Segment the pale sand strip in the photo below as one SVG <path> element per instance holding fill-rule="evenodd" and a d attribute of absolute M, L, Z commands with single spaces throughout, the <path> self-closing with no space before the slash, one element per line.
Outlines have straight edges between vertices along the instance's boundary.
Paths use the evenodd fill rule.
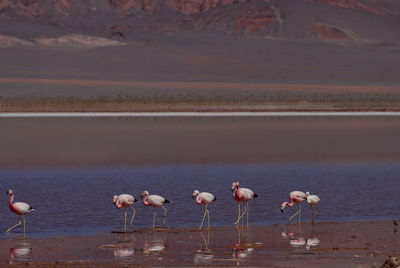
<path fill-rule="evenodd" d="M 362 117 L 369 116 L 400 116 L 400 112 L 125 112 L 72 112 L 49 113 L 43 112 L 41 113 L 0 113 L 0 118 L 29 118 L 52 117 L 283 117 L 305 117 L 328 116 L 358 116 Z"/>

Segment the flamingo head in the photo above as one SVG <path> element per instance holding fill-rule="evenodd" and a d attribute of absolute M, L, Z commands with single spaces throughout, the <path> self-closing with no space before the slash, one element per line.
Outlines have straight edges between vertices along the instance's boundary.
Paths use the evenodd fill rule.
<path fill-rule="evenodd" d="M 286 202 L 285 202 L 283 203 L 282 203 L 281 208 L 281 212 L 282 214 L 286 206 Z"/>
<path fill-rule="evenodd" d="M 13 194 L 13 191 L 11 190 L 9 190 L 5 193 L 8 194 Z"/>
<path fill-rule="evenodd" d="M 113 199 L 113 203 L 115 206 L 118 199 L 118 196 L 116 195 L 114 195 Z"/>
<path fill-rule="evenodd" d="M 232 193 L 236 187 L 237 190 L 239 187 L 239 181 L 235 182 L 233 182 L 231 188 Z"/>
<path fill-rule="evenodd" d="M 195 190 L 192 195 L 192 198 L 195 199 L 195 198 L 200 192 L 197 190 Z"/>
<path fill-rule="evenodd" d="M 310 194 L 309 192 L 306 192 L 305 196 L 307 199 Z"/>
<path fill-rule="evenodd" d="M 145 192 L 144 190 L 141 194 L 141 199 L 142 199 L 150 194 L 149 193 L 146 189 Z"/>

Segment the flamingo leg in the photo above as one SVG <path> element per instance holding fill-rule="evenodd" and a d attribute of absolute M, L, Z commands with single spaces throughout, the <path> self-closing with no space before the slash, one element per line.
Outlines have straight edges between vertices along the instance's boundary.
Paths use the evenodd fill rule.
<path fill-rule="evenodd" d="M 298 222 L 300 226 L 301 223 L 301 203 L 298 204 L 299 209 L 299 213 Z"/>
<path fill-rule="evenodd" d="M 200 229 L 202 229 L 203 223 L 205 219 L 205 217 L 207 213 L 207 206 L 209 205 L 206 205 L 206 206 L 202 220 L 201 224 L 199 228 Z"/>
<path fill-rule="evenodd" d="M 166 226 L 166 221 L 167 207 L 166 209 L 163 205 L 162 207 L 164 210 L 164 215 L 163 224 L 165 228 Z"/>
<path fill-rule="evenodd" d="M 131 219 L 130 226 L 131 230 L 133 226 L 133 220 L 135 216 L 136 212 L 136 210 L 133 206 L 131 207 L 133 210 L 133 215 Z"/>
<path fill-rule="evenodd" d="M 8 229 L 7 228 L 7 232 L 9 232 L 14 228 L 20 225 L 21 225 L 21 217 L 19 217 L 19 223 L 13 226 Z"/>
<path fill-rule="evenodd" d="M 246 213 L 247 212 L 247 208 L 245 204 L 244 206 L 244 210 L 243 213 L 239 216 L 237 221 L 234 223 L 236 224 L 240 223 L 239 222 L 243 217 Z M 243 225 L 243 220 L 242 223 Z"/>
<path fill-rule="evenodd" d="M 298 211 L 289 218 L 289 221 L 291 221 L 296 215 L 300 213 L 299 209 Z"/>
<path fill-rule="evenodd" d="M 238 224 L 239 223 L 241 212 L 240 214 L 241 211 L 240 206 L 240 202 L 238 205 L 238 217 L 236 221 L 235 220 L 235 224 Z"/>
<path fill-rule="evenodd" d="M 26 215 L 23 215 L 24 229 L 24 237 L 25 235 L 26 225 L 25 216 Z"/>
<path fill-rule="evenodd" d="M 127 214 L 126 209 L 124 206 L 124 232 L 126 232 L 126 228 Z"/>
<path fill-rule="evenodd" d="M 209 213 L 210 215 L 208 208 L 207 209 L 208 205 L 206 205 L 206 209 L 208 218 L 208 230 L 210 230 L 210 218 Z"/>
<path fill-rule="evenodd" d="M 249 210 L 249 206 L 247 201 L 246 204 L 246 208 L 247 222 L 247 229 L 249 225 L 249 212 L 248 214 Z"/>
<path fill-rule="evenodd" d="M 156 214 L 155 207 L 153 207 L 154 211 L 153 216 L 153 225 L 152 227 L 154 230 L 155 226 L 155 220 Z"/>

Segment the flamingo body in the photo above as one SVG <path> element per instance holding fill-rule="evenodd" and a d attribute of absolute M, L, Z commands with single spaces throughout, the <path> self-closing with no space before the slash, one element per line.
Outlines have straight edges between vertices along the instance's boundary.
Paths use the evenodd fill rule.
<path fill-rule="evenodd" d="M 126 209 L 127 207 L 131 207 L 133 210 L 133 215 L 131 219 L 130 225 L 131 229 L 133 225 L 133 220 L 136 213 L 136 211 L 134 207 L 133 206 L 136 201 L 139 201 L 132 196 L 133 195 L 127 194 L 120 194 L 119 196 L 115 195 L 113 198 L 113 204 L 119 209 L 123 207 L 124 209 L 125 220 L 124 229 L 125 233 L 126 231 L 126 224 L 127 214 Z"/>
<path fill-rule="evenodd" d="M 201 193 L 197 190 L 195 190 L 192 195 L 193 199 L 197 198 L 196 199 L 196 203 L 197 205 L 201 205 L 202 204 L 206 206 L 202 221 L 200 226 L 199 229 L 203 229 L 202 228 L 206 214 L 208 217 L 208 229 L 210 229 L 210 221 L 209 214 L 208 205 L 217 200 L 214 196 L 213 194 L 206 192 L 201 192 Z"/>
<path fill-rule="evenodd" d="M 155 209 L 156 207 L 160 207 L 164 209 L 164 216 L 163 223 L 165 228 L 166 225 L 165 220 L 167 212 L 167 209 L 163 206 L 167 203 L 170 203 L 170 201 L 161 196 L 157 195 L 150 195 L 148 191 L 144 191 L 141 195 L 142 201 L 145 206 L 151 206 L 154 208 L 153 225 L 153 229 L 155 225 L 155 219 L 156 213 Z"/>
<path fill-rule="evenodd" d="M 10 210 L 18 215 L 23 215 L 27 213 L 32 211 L 33 209 L 30 205 L 24 202 L 16 202 L 12 204 L 10 204 Z"/>
<path fill-rule="evenodd" d="M 201 193 L 197 190 L 195 190 L 193 194 L 193 197 L 196 197 L 196 204 L 201 205 L 199 204 L 204 204 L 206 205 L 211 203 L 216 200 L 217 200 L 214 196 L 213 194 L 206 192 L 201 192 Z"/>
<path fill-rule="evenodd" d="M 138 200 L 133 197 L 132 195 L 128 194 L 121 194 L 118 196 L 114 196 L 113 201 L 113 202 L 117 208 L 126 207 L 130 207 Z"/>
<path fill-rule="evenodd" d="M 308 192 L 306 192 L 306 200 L 307 202 L 310 206 L 312 210 L 312 223 L 314 223 L 314 219 L 318 210 L 318 206 L 317 206 L 320 201 L 320 200 L 319 196 L 315 195 L 310 195 L 310 193 Z M 316 212 L 314 212 L 314 205 L 316 208 Z"/>
<path fill-rule="evenodd" d="M 308 192 L 306 193 L 307 203 L 311 206 L 317 205 L 320 201 L 320 200 L 319 196 L 315 195 L 310 195 L 310 193 Z"/>
<path fill-rule="evenodd" d="M 247 214 L 247 227 L 248 225 L 248 215 L 249 207 L 247 202 L 252 199 L 258 197 L 258 195 L 256 194 L 251 190 L 247 188 L 241 188 L 239 187 L 239 183 L 238 181 L 232 183 L 231 192 L 232 190 L 234 200 L 235 200 L 239 203 L 238 207 L 239 207 L 238 219 L 235 222 L 235 224 L 238 224 L 245 214 Z M 244 202 L 244 211 L 241 215 L 240 209 L 241 211 L 240 204 L 242 202 Z M 242 220 L 242 224 L 243 226 L 243 222 Z"/>
<path fill-rule="evenodd" d="M 24 236 L 25 234 L 25 225 L 26 227 L 25 220 L 25 214 L 35 210 L 30 206 L 30 205 L 24 202 L 17 202 L 13 203 L 14 198 L 14 194 L 12 190 L 8 190 L 6 193 L 6 194 L 10 194 L 9 207 L 11 211 L 20 216 L 22 215 L 23 216 L 24 226 Z M 20 217 L 19 223 L 11 227 L 6 231 L 8 232 L 12 230 L 12 229 L 20 225 L 21 225 L 21 219 Z"/>
<path fill-rule="evenodd" d="M 281 206 L 281 212 L 283 213 L 284 210 L 286 206 L 292 207 L 295 204 L 299 205 L 298 206 L 298 211 L 288 219 L 291 221 L 293 217 L 299 214 L 299 225 L 301 222 L 301 205 L 300 207 L 301 202 L 305 201 L 307 198 L 305 193 L 301 191 L 293 191 L 289 193 L 290 203 L 288 202 L 283 202 Z"/>

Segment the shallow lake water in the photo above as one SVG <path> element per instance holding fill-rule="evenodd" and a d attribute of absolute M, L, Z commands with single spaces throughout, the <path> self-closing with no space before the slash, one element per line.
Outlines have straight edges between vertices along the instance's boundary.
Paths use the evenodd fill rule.
<path fill-rule="evenodd" d="M 320 196 L 321 200 L 317 221 L 336 221 L 383 220 L 395 218 L 400 214 L 398 191 L 400 184 L 400 147 L 397 140 L 400 135 L 400 117 L 304 117 L 184 118 L 0 118 L 0 183 L 4 192 L 0 215 L 1 238 L 7 237 L 4 230 L 18 222 L 18 217 L 8 210 L 9 196 L 4 194 L 9 188 L 15 191 L 15 201 L 26 201 L 37 210 L 27 215 L 27 231 L 30 237 L 47 237 L 65 235 L 82 235 L 123 230 L 123 210 L 116 209 L 112 203 L 113 194 L 130 193 L 140 200 L 140 193 L 145 190 L 163 196 L 172 202 L 168 204 L 167 225 L 171 227 L 195 227 L 200 224 L 204 207 L 195 205 L 191 197 L 193 190 L 210 191 L 219 199 L 210 206 L 211 226 L 231 226 L 237 215 L 237 204 L 232 198 L 230 187 L 233 181 L 240 180 L 241 186 L 253 189 L 260 197 L 250 202 L 250 223 L 254 225 L 284 224 L 296 208 L 287 209 L 282 216 L 279 204 L 288 200 L 289 192 L 293 190 L 309 191 Z M 134 228 L 151 227 L 153 209 L 137 203 Z M 302 220 L 311 222 L 311 210 L 304 202 Z M 157 224 L 162 224 L 162 210 L 158 209 Z M 22 228 L 13 229 L 11 236 L 21 234 Z"/>

